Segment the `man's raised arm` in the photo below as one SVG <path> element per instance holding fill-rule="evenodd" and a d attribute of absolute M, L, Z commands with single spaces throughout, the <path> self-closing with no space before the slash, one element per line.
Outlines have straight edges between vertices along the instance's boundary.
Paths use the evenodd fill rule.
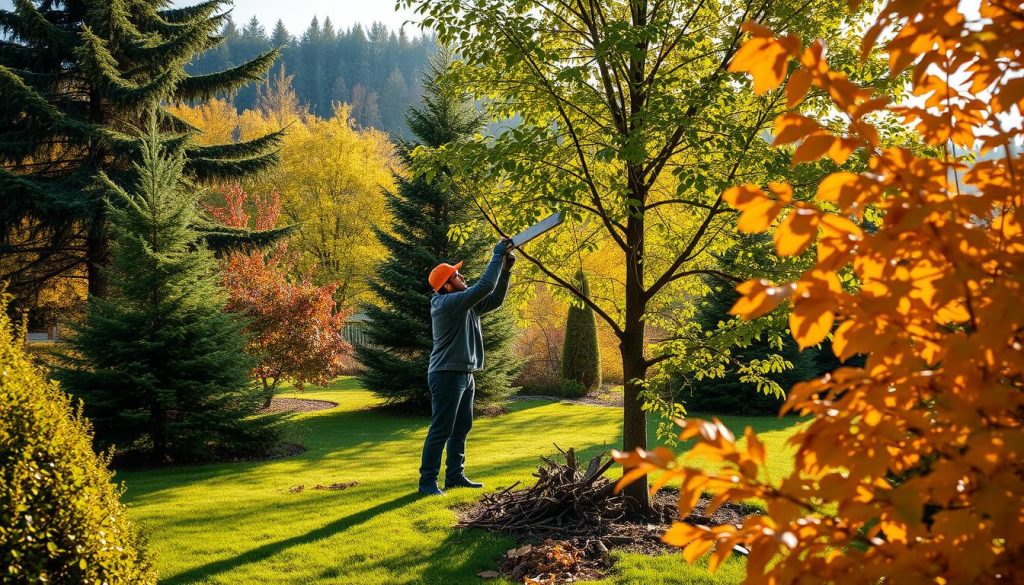
<path fill-rule="evenodd" d="M 502 257 L 510 245 L 510 240 L 502 240 L 495 246 L 492 258 L 482 276 L 475 284 L 464 291 L 448 293 L 441 296 L 442 307 L 446 310 L 457 312 L 467 311 L 493 293 L 501 278 L 503 261 Z"/>

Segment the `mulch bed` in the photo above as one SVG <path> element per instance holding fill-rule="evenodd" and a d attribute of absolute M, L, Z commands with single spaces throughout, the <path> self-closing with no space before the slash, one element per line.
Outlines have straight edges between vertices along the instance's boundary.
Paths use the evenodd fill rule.
<path fill-rule="evenodd" d="M 329 409 L 337 407 L 337 403 L 329 401 L 308 399 L 274 397 L 271 402 L 270 406 L 260 410 L 261 413 L 300 412 L 310 412 Z"/>
<path fill-rule="evenodd" d="M 679 550 L 662 543 L 661 537 L 678 515 L 678 492 L 669 488 L 659 492 L 652 503 L 655 511 L 653 515 L 639 516 L 631 513 L 630 500 L 623 494 L 614 492 L 614 483 L 602 476 L 614 462 L 601 455 L 592 459 L 584 466 L 578 461 L 573 448 L 562 452 L 565 464 L 546 458 L 535 474 L 537 481 L 532 487 L 516 490 L 518 483 L 498 492 L 487 494 L 477 503 L 459 512 L 459 526 L 481 529 L 516 536 L 519 546 L 508 551 L 500 561 L 500 573 L 517 580 L 533 579 L 532 583 L 555 584 L 598 578 L 611 566 L 610 550 L 615 549 L 648 554 L 658 554 Z M 686 522 L 705 525 L 740 524 L 745 517 L 759 512 L 756 508 L 738 503 L 725 503 L 709 518 L 705 512 L 711 497 L 704 496 Z"/>

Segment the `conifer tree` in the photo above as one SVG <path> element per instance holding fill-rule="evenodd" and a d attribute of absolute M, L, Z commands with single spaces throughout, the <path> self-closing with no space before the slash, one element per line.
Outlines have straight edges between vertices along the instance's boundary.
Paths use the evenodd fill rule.
<path fill-rule="evenodd" d="M 357 347 L 357 356 L 366 369 L 360 374 L 362 382 L 377 395 L 410 411 L 430 412 L 430 396 L 426 376 L 432 343 L 430 311 L 430 299 L 433 293 L 426 280 L 430 270 L 440 262 L 465 261 L 462 271 L 470 275 L 479 274 L 486 264 L 493 243 L 483 228 L 477 230 L 463 243 L 452 242 L 448 236 L 450 227 L 470 219 L 474 210 L 471 201 L 455 192 L 443 171 L 438 171 L 430 182 L 421 176 L 414 179 L 396 175 L 396 191 L 386 193 L 387 203 L 395 220 L 390 233 L 377 229 L 376 233 L 388 251 L 388 257 L 380 266 L 371 287 L 382 302 L 363 308 L 372 322 L 368 330 L 369 345 Z M 407 120 L 417 142 L 405 145 L 406 156 L 417 144 L 434 148 L 469 138 L 480 126 L 480 119 L 471 102 L 442 83 L 440 77 L 450 62 L 450 56 L 440 51 L 432 62 L 421 106 L 408 111 Z M 477 404 L 498 404 L 511 393 L 510 385 L 522 362 L 510 350 L 515 327 L 506 311 L 498 310 L 484 315 L 482 322 L 486 360 L 485 369 L 476 375 Z"/>
<path fill-rule="evenodd" d="M 708 291 L 695 302 L 696 309 L 691 321 L 694 328 L 691 334 L 700 339 L 705 351 L 699 351 L 687 361 L 694 370 L 674 373 L 670 384 L 677 400 L 683 403 L 687 411 L 718 414 L 777 415 L 786 393 L 795 384 L 827 372 L 818 363 L 821 349 L 813 347 L 800 350 L 786 332 L 787 321 L 782 314 L 775 320 L 766 319 L 757 324 L 747 324 L 730 314 L 729 310 L 740 296 L 735 289 L 735 282 L 708 275 L 703 279 Z M 717 268 L 721 273 L 736 275 L 742 278 L 767 278 L 792 272 L 799 263 L 784 263 L 773 257 L 773 240 L 762 234 L 752 235 L 741 234 L 721 256 L 717 256 Z M 695 371 L 701 371 L 706 375 L 696 376 Z"/>
<path fill-rule="evenodd" d="M 125 186 L 133 161 L 139 159 L 140 145 L 132 133 L 151 104 L 207 99 L 260 78 L 278 55 L 273 49 L 231 69 L 203 75 L 188 75 L 184 68 L 192 59 L 224 41 L 216 32 L 227 20 L 227 12 L 218 12 L 224 2 L 213 0 L 188 7 L 164 8 L 165 3 L 148 0 L 83 0 L 75 3 L 49 0 L 17 0 L 13 10 L 0 10 L 0 33 L 7 38 L 0 45 L 0 173 L 0 244 L 12 243 L 12 234 L 29 226 L 39 235 L 28 249 L 3 247 L 4 254 L 19 254 L 17 265 L 2 276 L 12 279 L 12 289 L 86 267 L 90 294 L 104 296 L 107 288 L 100 271 L 109 258 L 109 233 L 105 198 L 109 195 L 96 177 L 101 171 L 116 184 Z M 237 179 L 273 165 L 280 132 L 238 144 L 200 146 L 187 139 L 194 129 L 162 112 L 161 129 L 178 135 L 167 147 L 185 156 L 184 172 L 194 179 Z M 77 262 L 59 266 L 50 260 L 74 251 Z M 218 245 L 245 235 L 221 233 Z"/>
<path fill-rule="evenodd" d="M 130 193 L 109 182 L 108 187 L 118 200 L 107 205 L 114 237 L 111 266 L 107 269 L 113 287 L 109 298 L 92 297 L 85 321 L 79 326 L 58 376 L 68 391 L 83 400 L 86 416 L 94 422 L 98 445 L 148 452 L 152 462 L 201 460 L 220 454 L 256 453 L 267 448 L 276 434 L 268 418 L 254 415 L 261 403 L 259 394 L 247 375 L 252 364 L 246 356 L 241 322 L 224 311 L 227 296 L 220 286 L 216 261 L 194 226 L 198 219 L 200 194 L 181 180 L 186 161 L 181 153 L 168 152 L 158 133 L 154 115 L 142 144 L 141 164 L 135 164 L 133 187 Z"/>
<path fill-rule="evenodd" d="M 581 396 L 592 390 L 599 388 L 602 380 L 600 358 L 595 316 L 591 307 L 572 304 L 569 309 L 566 323 L 561 366 L 561 373 L 563 381 L 563 392 L 572 396 Z M 585 273 L 580 269 L 575 277 L 582 293 L 589 296 L 589 286 Z"/>
<path fill-rule="evenodd" d="M 686 382 L 677 379 L 676 396 L 689 413 L 756 415 L 777 415 L 785 399 L 785 393 L 796 383 L 810 379 L 827 371 L 820 368 L 817 363 L 819 348 L 807 348 L 801 352 L 791 339 L 784 340 L 781 348 L 774 347 L 764 335 L 746 343 L 728 348 L 729 358 L 720 375 Z M 700 301 L 696 319 L 702 330 L 714 337 L 719 323 L 728 322 L 735 318 L 728 311 L 739 297 L 732 283 L 709 280 L 709 293 Z M 768 390 L 768 385 L 742 372 L 756 361 L 762 363 L 767 371 L 758 376 L 773 382 L 782 393 L 778 394 Z"/>
<path fill-rule="evenodd" d="M 235 49 L 232 53 L 233 62 L 245 62 L 255 58 L 271 49 L 272 46 L 264 28 L 254 15 L 243 28 L 237 42 L 233 44 Z M 240 110 L 253 108 L 256 98 L 256 84 L 248 84 L 235 91 L 235 105 Z"/>
<path fill-rule="evenodd" d="M 295 40 L 293 36 L 289 32 L 281 19 L 278 19 L 271 34 L 270 42 L 272 46 L 277 47 L 293 44 Z"/>

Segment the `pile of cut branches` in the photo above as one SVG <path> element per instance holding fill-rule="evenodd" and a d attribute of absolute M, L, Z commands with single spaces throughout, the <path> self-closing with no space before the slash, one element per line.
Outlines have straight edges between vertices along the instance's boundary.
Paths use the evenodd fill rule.
<path fill-rule="evenodd" d="M 462 526 L 512 534 L 522 537 L 591 537 L 613 531 L 611 527 L 626 516 L 629 503 L 627 497 L 614 491 L 614 484 L 602 476 L 614 462 L 601 454 L 591 459 L 585 468 L 581 466 L 574 449 L 563 450 L 555 446 L 565 458 L 564 465 L 542 456 L 544 464 L 533 474 L 538 479 L 535 485 L 527 489 L 513 491 L 519 482 L 501 491 L 485 495 L 479 503 L 463 515 L 460 522 Z"/>

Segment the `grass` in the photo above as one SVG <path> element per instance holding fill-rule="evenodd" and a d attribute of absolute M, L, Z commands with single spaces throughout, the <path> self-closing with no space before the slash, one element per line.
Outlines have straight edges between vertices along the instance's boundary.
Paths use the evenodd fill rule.
<path fill-rule="evenodd" d="M 329 388 L 305 391 L 300 397 L 338 401 L 339 408 L 288 416 L 286 438 L 304 444 L 308 452 L 283 460 L 118 473 L 128 488 L 124 497 L 133 518 L 145 528 L 163 584 L 251 584 L 294 583 L 435 584 L 480 583 L 477 572 L 495 568 L 495 559 L 514 544 L 511 538 L 455 528 L 454 506 L 474 501 L 479 491 L 454 490 L 442 498 L 424 498 L 415 493 L 420 451 L 427 424 L 425 419 L 396 417 L 372 410 L 377 401 L 351 378 L 342 378 Z M 488 490 L 520 481 L 528 483 L 541 455 L 554 455 L 553 442 L 589 455 L 617 446 L 622 429 L 619 409 L 538 401 L 515 402 L 510 414 L 477 420 L 469 439 L 467 475 L 486 483 Z M 652 557 L 620 553 L 612 574 L 600 583 L 736 583 L 744 576 L 744 562 L 733 558 L 712 576 L 700 564 L 690 567 L 677 554 Z M 781 473 L 792 464 L 780 445 L 794 430 L 795 421 L 752 417 L 723 417 L 739 434 L 746 423 L 756 426 L 774 457 L 772 473 Z M 359 481 L 346 491 L 289 491 L 290 486 Z"/>

